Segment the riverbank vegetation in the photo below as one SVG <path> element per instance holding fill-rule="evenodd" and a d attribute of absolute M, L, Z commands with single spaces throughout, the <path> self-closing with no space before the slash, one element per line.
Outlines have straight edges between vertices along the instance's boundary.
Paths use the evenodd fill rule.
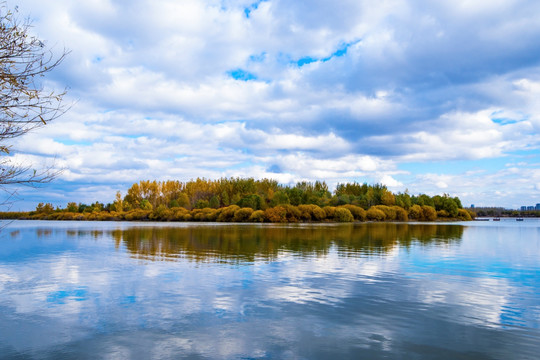
<path fill-rule="evenodd" d="M 499 207 L 477 207 L 469 210 L 473 211 L 480 217 L 540 217 L 540 210 L 523 210 L 507 209 Z"/>
<path fill-rule="evenodd" d="M 338 184 L 334 192 L 330 192 L 325 182 L 301 182 L 293 186 L 279 185 L 277 181 L 269 179 L 256 180 L 252 178 L 224 178 L 217 180 L 198 179 L 186 182 L 174 181 L 141 181 L 132 185 L 124 196 L 118 191 L 114 201 L 107 204 L 96 202 L 89 205 L 81 203 L 69 202 L 65 208 L 55 207 L 49 203 L 39 203 L 35 211 L 18 213 L 12 212 L 0 213 L 0 218 L 21 219 L 67 220 L 121 220 L 243 222 L 313 222 L 327 221 L 340 222 L 365 221 L 404 221 L 471 220 L 476 214 L 463 208 L 460 199 L 447 194 L 432 196 L 422 194 L 415 196 L 407 192 L 394 194 L 386 186 L 379 184 L 372 185 L 355 183 Z"/>

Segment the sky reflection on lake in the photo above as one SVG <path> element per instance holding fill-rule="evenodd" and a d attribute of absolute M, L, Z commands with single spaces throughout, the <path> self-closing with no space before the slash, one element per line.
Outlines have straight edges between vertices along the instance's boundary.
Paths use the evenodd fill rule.
<path fill-rule="evenodd" d="M 289 359 L 361 358 L 533 359 L 540 350 L 540 222 L 454 225 L 449 224 L 263 225 L 31 222 L 12 222 L 4 229 L 0 241 L 0 358 L 209 358 Z"/>

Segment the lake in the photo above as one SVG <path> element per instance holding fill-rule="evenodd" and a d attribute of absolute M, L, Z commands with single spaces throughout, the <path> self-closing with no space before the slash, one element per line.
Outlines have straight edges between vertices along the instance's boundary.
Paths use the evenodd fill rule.
<path fill-rule="evenodd" d="M 540 352 L 540 221 L 503 219 L 499 221 L 442 224 L 422 223 L 305 224 L 290 225 L 246 224 L 4 221 L 0 237 L 0 359 L 403 359 L 537 359 Z"/>

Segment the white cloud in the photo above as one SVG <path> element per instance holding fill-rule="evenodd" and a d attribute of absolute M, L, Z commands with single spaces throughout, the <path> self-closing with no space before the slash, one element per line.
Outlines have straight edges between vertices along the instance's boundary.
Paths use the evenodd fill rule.
<path fill-rule="evenodd" d="M 69 87 L 68 101 L 77 101 L 64 117 L 38 131 L 16 141 L 15 147 L 34 162 L 57 155 L 58 162 L 67 168 L 61 178 L 71 183 L 124 184 L 146 178 L 239 176 L 270 176 L 285 181 L 324 179 L 331 181 L 386 181 L 390 187 L 413 187 L 411 177 L 398 169 L 409 162 L 469 161 L 504 158 L 515 152 L 530 152 L 533 159 L 540 144 L 540 104 L 539 24 L 536 18 L 540 5 L 533 1 L 460 2 L 448 1 L 426 4 L 407 1 L 357 1 L 297 3 L 276 0 L 264 1 L 253 7 L 250 1 L 135 1 L 127 3 L 101 0 L 79 3 L 61 0 L 51 4 L 32 0 L 19 5 L 20 13 L 34 18 L 32 31 L 59 52 L 63 46 L 71 50 L 64 63 L 47 78 L 47 87 Z M 450 191 L 464 187 L 445 180 L 420 184 Z M 235 80 L 231 74 L 238 69 L 249 75 L 249 81 Z M 499 187 L 513 194 L 517 189 L 499 182 Z M 275 164 L 281 168 L 280 174 L 266 171 Z M 464 183 L 477 178 L 462 174 Z"/>
<path fill-rule="evenodd" d="M 391 188 L 402 187 L 403 187 L 403 183 L 400 182 L 393 178 L 392 176 L 388 175 L 384 175 L 379 182 Z"/>

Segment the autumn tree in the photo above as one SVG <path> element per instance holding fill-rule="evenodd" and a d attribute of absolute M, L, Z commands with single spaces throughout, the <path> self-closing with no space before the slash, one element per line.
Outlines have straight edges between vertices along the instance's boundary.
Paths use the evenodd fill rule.
<path fill-rule="evenodd" d="M 122 212 L 124 209 L 123 200 L 120 191 L 117 191 L 114 203 L 113 204 L 114 209 L 118 212 Z"/>
<path fill-rule="evenodd" d="M 49 214 L 53 212 L 54 210 L 54 208 L 52 204 L 50 203 L 39 203 L 36 208 L 35 211 L 36 213 L 43 214 Z"/>
<path fill-rule="evenodd" d="M 390 191 L 385 188 L 382 190 L 381 199 L 381 203 L 388 206 L 395 205 L 396 201 L 395 200 L 395 196 Z"/>

